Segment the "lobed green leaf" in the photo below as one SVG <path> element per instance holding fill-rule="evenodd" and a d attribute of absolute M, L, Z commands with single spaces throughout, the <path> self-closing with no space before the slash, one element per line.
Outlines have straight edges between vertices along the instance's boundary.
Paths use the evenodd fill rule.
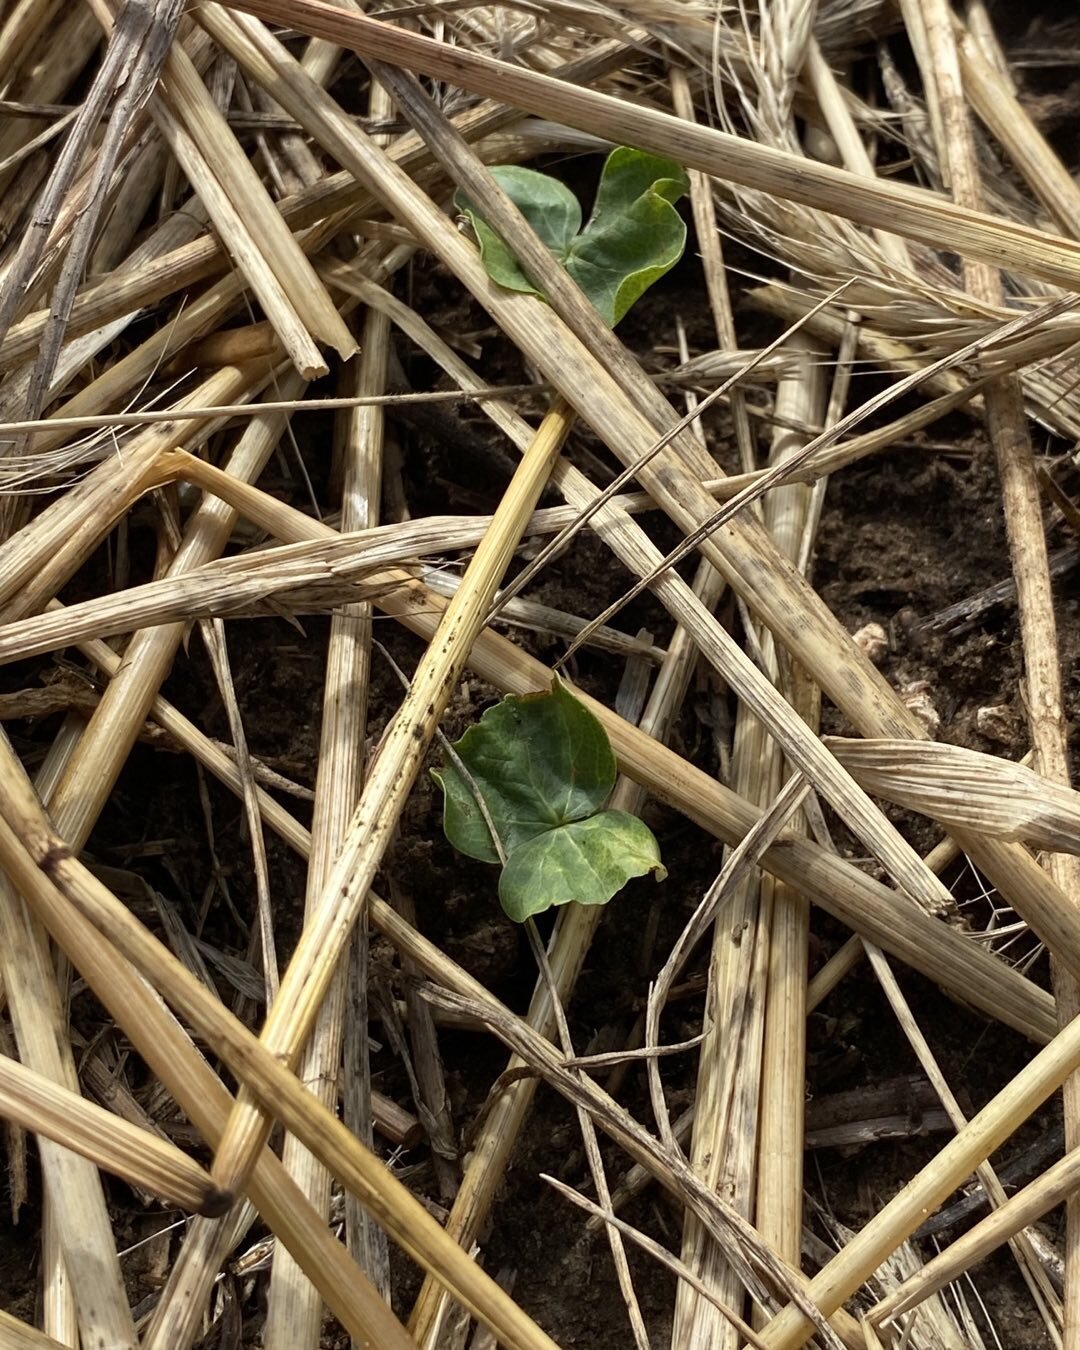
<path fill-rule="evenodd" d="M 642 294 L 678 261 L 685 247 L 686 227 L 673 205 L 689 188 L 686 172 L 674 162 L 624 146 L 611 152 L 603 169 L 592 213 L 581 233 L 580 207 L 567 187 L 547 175 L 515 166 L 497 166 L 492 172 L 558 260 L 609 324 L 615 325 Z M 476 235 L 486 270 L 497 283 L 513 290 L 539 294 L 508 247 L 467 200 L 458 193 L 454 202 L 469 220 Z"/>
<path fill-rule="evenodd" d="M 660 881 L 666 876 L 654 835 L 636 816 L 612 809 L 540 834 L 511 853 L 500 877 L 499 898 L 506 913 L 518 923 L 551 907 L 572 902 L 589 905 L 604 905 L 632 878 L 653 872 Z"/>
<path fill-rule="evenodd" d="M 480 794 L 507 856 L 540 833 L 591 815 L 603 806 L 613 787 L 616 771 L 614 755 L 600 722 L 558 679 L 549 692 L 508 697 L 486 711 L 478 723 L 469 728 L 453 748 L 472 782 L 450 761 L 435 776 L 444 792 L 444 828 L 448 839 L 460 852 L 483 861 L 498 862 L 490 831 L 476 799 Z"/>
<path fill-rule="evenodd" d="M 581 226 L 581 209 L 576 197 L 564 184 L 548 175 L 519 166 L 493 166 L 491 173 L 548 248 L 561 262 Z M 510 250 L 463 194 L 458 191 L 454 199 L 456 209 L 467 217 L 476 235 L 485 269 L 497 283 L 511 290 L 539 294 Z"/>

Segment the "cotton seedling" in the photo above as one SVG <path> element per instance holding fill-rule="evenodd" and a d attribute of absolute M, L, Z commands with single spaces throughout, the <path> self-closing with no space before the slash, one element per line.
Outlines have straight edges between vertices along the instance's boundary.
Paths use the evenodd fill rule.
<path fill-rule="evenodd" d="M 673 204 L 689 189 L 685 171 L 674 162 L 628 147 L 619 147 L 607 156 L 591 214 L 583 229 L 581 204 L 568 187 L 554 177 L 518 165 L 496 166 L 490 171 L 538 235 L 608 323 L 615 326 L 639 297 L 678 262 L 686 243 L 686 225 Z M 508 289 L 540 295 L 514 255 L 462 193 L 455 196 L 455 206 L 468 221 L 477 240 L 485 268 L 494 281 Z"/>
<path fill-rule="evenodd" d="M 661 881 L 666 875 L 654 835 L 637 817 L 623 811 L 604 808 L 616 780 L 615 757 L 601 723 L 557 678 L 549 692 L 507 697 L 492 707 L 455 743 L 444 767 L 433 775 L 444 792 L 444 832 L 453 846 L 467 856 L 502 866 L 498 894 L 506 914 L 519 923 L 551 907 L 573 901 L 591 905 L 606 904 L 631 878 L 652 873 Z"/>

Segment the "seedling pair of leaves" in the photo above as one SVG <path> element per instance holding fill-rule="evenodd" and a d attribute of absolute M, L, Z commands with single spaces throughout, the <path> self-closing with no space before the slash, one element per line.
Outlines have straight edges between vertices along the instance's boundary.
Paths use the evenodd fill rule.
<path fill-rule="evenodd" d="M 617 775 L 614 755 L 600 722 L 556 679 L 550 692 L 508 697 L 485 713 L 453 747 L 454 755 L 434 777 L 444 791 L 444 830 L 458 851 L 484 862 L 503 864 L 498 893 L 505 912 L 519 923 L 551 907 L 568 903 L 605 904 L 633 877 L 654 873 L 659 881 L 666 876 L 655 837 L 640 820 L 624 811 L 604 809 Z M 686 228 L 673 204 L 689 189 L 687 175 L 676 163 L 623 146 L 611 153 L 605 164 L 590 217 L 583 230 L 581 206 L 569 189 L 555 178 L 518 166 L 497 166 L 490 171 L 538 235 L 610 326 L 617 323 L 643 292 L 676 264 L 685 246 Z M 507 289 L 541 295 L 514 255 L 467 198 L 458 193 L 454 203 L 472 225 L 488 275 Z"/>
<path fill-rule="evenodd" d="M 509 917 L 520 922 L 551 907 L 573 901 L 591 905 L 604 904 L 632 878 L 653 872 L 660 881 L 666 876 L 655 837 L 638 818 L 624 811 L 603 809 L 615 782 L 617 764 L 605 731 L 593 714 L 556 679 L 550 692 L 508 697 L 488 710 L 453 746 L 455 754 L 434 777 L 444 791 L 444 827 L 447 838 L 461 853 L 487 863 L 503 863 L 498 898 Z"/>
<path fill-rule="evenodd" d="M 628 147 L 620 147 L 610 154 L 603 168 L 591 216 L 583 229 L 581 206 L 571 190 L 555 178 L 521 166 L 495 166 L 490 171 L 539 236 L 609 324 L 614 326 L 641 295 L 679 260 L 685 246 L 687 228 L 673 205 L 689 188 L 686 172 L 674 162 Z M 515 291 L 540 294 L 510 249 L 466 197 L 458 193 L 454 205 L 468 219 L 477 239 L 485 269 L 498 284 Z"/>

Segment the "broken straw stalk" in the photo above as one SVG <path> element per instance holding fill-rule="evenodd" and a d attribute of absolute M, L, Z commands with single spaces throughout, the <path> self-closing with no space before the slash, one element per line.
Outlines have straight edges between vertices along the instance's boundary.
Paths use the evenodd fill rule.
<path fill-rule="evenodd" d="M 309 129 L 389 202 L 393 210 L 455 270 L 538 365 L 564 391 L 620 455 L 638 460 L 653 445 L 654 429 L 617 385 L 616 377 L 634 385 L 634 396 L 663 425 L 669 416 L 659 396 L 601 326 L 538 243 L 518 225 L 511 233 L 517 253 L 543 282 L 556 308 L 567 312 L 588 336 L 588 344 L 576 342 L 543 305 L 527 296 L 499 294 L 483 273 L 473 250 L 356 128 L 339 122 L 321 90 L 306 87 L 281 49 L 261 33 L 249 44 L 253 29 L 247 26 L 242 40 L 216 33 Z M 752 524 L 734 522 L 702 548 L 866 733 L 922 735 L 922 728 L 854 648 L 813 591 L 795 578 Z M 990 878 L 1048 941 L 1080 968 L 1080 935 L 1065 914 L 1067 903 L 1023 850 L 972 837 L 964 842 Z M 643 482 L 686 531 L 701 521 L 710 509 L 701 487 L 668 451 L 640 473 Z M 220 1177 L 241 1173 L 240 1158 L 219 1158 Z M 440 154 L 450 153 L 451 143 L 441 125 Z M 455 145 L 454 176 L 465 164 Z M 420 117 L 425 109 L 413 100 L 410 116 Z M 291 77 L 286 85 L 275 71 L 287 68 Z M 482 178 L 468 184 L 475 199 Z M 610 364 L 601 365 L 593 353 L 603 353 Z M 482 200 L 486 214 L 494 219 L 487 199 Z M 761 565 L 767 559 L 768 590 Z M 394 81 L 395 96 L 401 101 L 402 91 Z M 790 604 L 780 596 L 790 589 Z"/>

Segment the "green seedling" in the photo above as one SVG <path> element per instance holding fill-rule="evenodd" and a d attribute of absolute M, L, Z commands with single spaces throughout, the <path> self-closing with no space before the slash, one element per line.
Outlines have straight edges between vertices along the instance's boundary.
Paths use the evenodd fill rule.
<path fill-rule="evenodd" d="M 556 678 L 550 691 L 506 698 L 489 709 L 452 747 L 454 753 L 441 770 L 432 774 L 444 792 L 444 832 L 453 846 L 468 857 L 502 866 L 498 894 L 506 914 L 519 923 L 551 907 L 573 901 L 591 905 L 606 904 L 631 878 L 653 873 L 659 881 L 666 876 L 655 837 L 638 818 L 624 811 L 603 809 L 614 785 L 617 765 L 605 731 L 595 716 Z"/>
<path fill-rule="evenodd" d="M 673 205 L 690 188 L 685 170 L 673 162 L 626 146 L 613 151 L 605 162 L 591 216 L 583 229 L 581 205 L 573 194 L 561 181 L 531 169 L 511 165 L 493 167 L 490 172 L 609 325 L 615 325 L 642 294 L 680 259 L 686 243 L 686 226 Z M 512 252 L 465 196 L 455 195 L 455 206 L 467 218 L 478 241 L 484 267 L 495 282 L 511 290 L 539 294 Z"/>

